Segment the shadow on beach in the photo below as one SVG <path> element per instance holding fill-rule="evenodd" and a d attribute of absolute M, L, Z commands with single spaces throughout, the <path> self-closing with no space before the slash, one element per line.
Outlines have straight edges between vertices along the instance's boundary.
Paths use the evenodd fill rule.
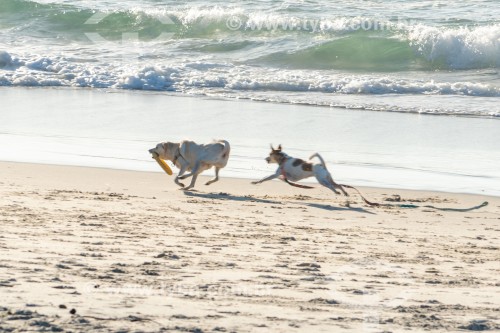
<path fill-rule="evenodd" d="M 207 199 L 226 200 L 236 201 L 243 202 L 254 202 L 270 204 L 276 204 L 280 205 L 283 204 L 283 201 L 279 201 L 267 199 L 263 199 L 259 198 L 249 195 L 242 196 L 229 194 L 224 192 L 214 193 L 202 193 L 195 191 L 185 191 L 183 195 L 194 197 Z M 331 211 L 353 211 L 363 213 L 371 214 L 375 215 L 375 213 L 368 211 L 363 208 L 359 207 L 347 207 L 333 206 L 331 205 L 306 202 L 296 202 L 290 201 L 289 203 L 306 206 L 314 208 L 326 210 Z"/>
<path fill-rule="evenodd" d="M 253 202 L 273 204 L 282 204 L 282 202 L 273 200 L 257 198 L 249 195 L 243 196 L 238 196 L 223 192 L 215 193 L 203 193 L 192 191 L 184 191 L 184 195 L 195 197 L 209 199 L 228 200 L 244 202 Z"/>
<path fill-rule="evenodd" d="M 328 205 L 324 204 L 310 203 L 304 203 L 306 206 L 325 210 L 332 211 L 352 211 L 369 214 L 376 215 L 375 213 L 368 211 L 363 208 L 359 207 L 343 207 Z"/>

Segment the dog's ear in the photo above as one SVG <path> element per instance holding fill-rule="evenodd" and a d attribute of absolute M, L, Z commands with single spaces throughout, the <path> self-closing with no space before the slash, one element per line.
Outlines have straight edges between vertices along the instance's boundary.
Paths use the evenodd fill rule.
<path fill-rule="evenodd" d="M 270 147 L 273 152 L 275 150 L 271 142 Z"/>
<path fill-rule="evenodd" d="M 282 150 L 282 147 L 280 143 L 277 150 L 280 151 Z"/>

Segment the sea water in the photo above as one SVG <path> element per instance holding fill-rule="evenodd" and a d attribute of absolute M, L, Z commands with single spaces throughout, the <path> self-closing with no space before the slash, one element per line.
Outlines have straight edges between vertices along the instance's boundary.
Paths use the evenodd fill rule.
<path fill-rule="evenodd" d="M 281 103 L 295 103 L 369 110 L 496 117 L 500 115 L 500 3 L 496 0 L 446 1 L 410 1 L 404 0 L 372 1 L 330 1 L 326 0 L 294 1 L 263 0 L 253 1 L 216 0 L 183 2 L 168 0 L 85 1 L 77 0 L 1 0 L 0 8 L 0 86 L 61 86 L 172 91 L 189 94 L 244 98 Z"/>
<path fill-rule="evenodd" d="M 362 154 L 374 145 L 386 149 L 385 156 L 401 154 L 398 136 L 391 135 L 398 124 L 415 122 L 407 136 L 417 141 L 407 143 L 427 142 L 426 149 L 434 144 L 426 141 L 445 133 L 457 146 L 443 142 L 442 158 L 433 159 L 424 154 L 419 155 L 423 160 L 412 161 L 410 148 L 403 154 L 406 168 L 415 162 L 434 175 L 427 177 L 429 186 L 444 173 L 499 180 L 494 170 L 499 169 L 496 130 L 500 113 L 500 6 L 497 0 L 447 1 L 328 1 L 324 0 L 294 1 L 259 0 L 251 1 L 206 1 L 136 0 L 117 1 L 65 0 L 0 0 L 0 89 L 11 87 L 54 87 L 114 92 L 143 91 L 155 92 L 143 95 L 136 111 L 127 108 L 129 123 L 142 123 L 137 119 L 147 119 L 148 97 L 152 104 L 158 94 L 168 96 L 204 96 L 189 109 L 203 114 L 208 97 L 218 100 L 249 100 L 265 102 L 253 106 L 268 113 L 259 113 L 260 121 L 284 122 L 288 126 L 280 140 L 293 142 L 291 149 L 333 153 L 330 161 L 353 167 L 361 165 L 379 175 L 394 175 L 400 166 L 396 161 L 375 158 L 376 154 Z M 378 127 L 377 136 L 369 139 L 350 120 L 353 144 L 339 138 L 324 121 L 336 121 L 341 109 L 354 120 L 365 116 Z M 3 134 L 22 134 L 18 123 L 11 120 L 13 102 L 11 93 L 0 105 Z M 431 133 L 419 129 L 417 118 L 402 118 L 400 123 L 387 118 L 390 113 L 402 113 L 440 116 L 425 118 L 424 124 L 435 130 Z M 107 118 L 107 108 L 82 103 L 99 109 L 94 121 L 93 143 L 99 142 L 99 122 Z M 187 137 L 196 138 L 203 129 L 195 116 L 182 120 L 190 123 L 191 127 L 182 127 Z M 55 129 L 47 110 L 34 108 L 38 116 L 48 118 L 38 130 L 49 136 Z M 378 177 L 365 176 L 358 184 L 381 186 L 389 184 Z M 452 185 L 461 182 L 452 181 L 440 189 L 475 192 L 473 181 L 466 189 Z M 240 114 L 231 116 L 232 126 L 240 120 L 259 127 L 259 121 L 251 122 Z M 481 156 L 471 155 L 470 163 L 462 157 L 456 161 L 453 153 L 475 152 Z M 239 147 L 251 158 L 257 157 L 255 140 L 250 151 Z M 277 136 L 267 132 L 259 134 L 266 143 Z M 255 170 L 244 166 L 244 162 L 242 176 L 251 177 Z M 350 153 L 328 142 L 341 142 L 351 149 Z M 232 133 L 235 142 L 243 138 L 241 131 Z M 101 165 L 96 156 L 86 164 Z M 468 125 L 478 138 L 466 135 Z M 121 133 L 134 137 L 134 128 Z M 170 109 L 166 104 L 163 111 L 167 120 Z M 288 105 L 288 113 L 277 111 Z M 322 138 L 313 134 L 324 130 Z M 239 112 L 227 107 L 224 112 Z M 302 107 L 290 109 L 290 105 L 315 107 Z M 23 121 L 28 127 L 31 117 Z M 155 140 L 144 136 L 139 140 Z M 120 167 L 117 161 L 109 166 Z M 163 120 L 155 119 L 159 127 Z M 442 169 L 452 164 L 452 170 Z"/>

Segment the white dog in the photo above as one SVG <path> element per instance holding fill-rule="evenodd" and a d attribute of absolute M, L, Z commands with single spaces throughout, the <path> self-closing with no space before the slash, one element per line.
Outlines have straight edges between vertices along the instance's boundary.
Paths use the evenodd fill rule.
<path fill-rule="evenodd" d="M 280 144 L 276 150 L 271 144 L 271 150 L 270 155 L 265 159 L 269 163 L 277 163 L 279 166 L 274 174 L 260 180 L 252 182 L 252 184 L 257 184 L 280 177 L 290 185 L 305 188 L 310 188 L 312 187 L 290 183 L 290 181 L 297 181 L 314 176 L 320 184 L 328 188 L 337 194 L 340 193 L 335 189 L 340 189 L 345 196 L 348 196 L 347 192 L 343 189 L 342 185 L 335 183 L 326 167 L 324 160 L 318 153 L 313 154 L 310 158 L 318 157 L 321 163 L 316 163 L 306 162 L 300 159 L 291 157 L 283 152 Z"/>
<path fill-rule="evenodd" d="M 180 169 L 175 181 L 183 190 L 188 190 L 194 187 L 197 178 L 200 173 L 215 166 L 215 178 L 208 181 L 205 185 L 209 185 L 218 180 L 219 170 L 227 165 L 230 151 L 230 146 L 228 142 L 224 140 L 218 140 L 208 144 L 197 144 L 192 141 L 184 140 L 179 143 L 165 142 L 159 143 L 156 147 L 149 150 L 149 153 L 158 155 L 161 159 L 172 161 L 174 165 Z M 179 182 L 179 179 L 184 179 L 192 176 L 191 184 L 185 188 L 185 185 Z M 185 171 L 190 171 L 190 173 L 184 175 Z"/>

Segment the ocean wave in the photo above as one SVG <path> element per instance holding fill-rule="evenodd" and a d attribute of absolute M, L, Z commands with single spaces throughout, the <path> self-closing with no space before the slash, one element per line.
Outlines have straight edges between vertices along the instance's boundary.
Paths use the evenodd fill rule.
<path fill-rule="evenodd" d="M 141 42 L 165 43 L 160 37 L 166 32 L 171 40 L 195 40 L 200 42 L 191 51 L 224 54 L 242 48 L 259 50 L 263 40 L 270 46 L 269 51 L 254 57 L 251 63 L 259 65 L 259 60 L 265 64 L 287 68 L 312 69 L 352 69 L 376 71 L 443 70 L 458 70 L 500 68 L 500 23 L 495 23 L 479 26 L 431 26 L 410 19 L 406 20 L 386 19 L 374 17 L 351 17 L 345 16 L 321 18 L 294 16 L 286 12 L 272 12 L 254 11 L 237 7 L 183 5 L 176 8 L 132 8 L 117 10 L 100 10 L 66 4 L 46 3 L 42 4 L 26 0 L 1 0 L 0 5 L 0 14 L 7 13 L 3 20 L 7 26 L 16 27 L 23 38 L 31 33 L 36 41 L 43 35 L 51 36 L 59 43 L 64 39 L 67 43 L 80 42 L 93 43 L 97 37 L 105 41 L 121 42 L 127 34 L 136 34 Z M 300 46 L 294 39 L 284 43 L 283 38 L 299 35 L 301 39 Z M 212 45 L 214 40 L 218 40 L 217 46 Z"/>
<path fill-rule="evenodd" d="M 248 61 L 252 64 L 263 64 L 285 68 L 306 69 L 329 69 L 342 70 L 394 71 L 427 70 L 432 68 L 431 64 L 425 61 L 418 56 L 407 42 L 394 38 L 381 37 L 377 38 L 366 34 L 357 34 L 343 37 L 293 51 L 279 51 Z"/>
<path fill-rule="evenodd" d="M 75 61 L 66 57 L 15 56 L 0 50 L 0 62 L 4 62 L 6 67 L 0 72 L 3 82 L 8 82 L 12 85 L 53 85 L 131 89 L 184 91 L 206 89 L 213 89 L 267 91 L 283 91 L 314 92 L 344 94 L 422 94 L 500 97 L 500 87 L 484 83 L 470 82 L 440 82 L 429 79 L 410 79 L 382 74 L 341 74 L 322 71 L 273 69 L 224 63 L 204 62 L 185 62 L 181 64 L 168 66 L 147 66 L 139 70 L 126 65 L 108 64 Z"/>
<path fill-rule="evenodd" d="M 252 66 L 213 62 L 188 62 L 167 66 L 148 66 L 137 68 L 122 64 L 82 61 L 72 58 L 33 55 L 29 56 L 0 51 L 0 86 L 45 87 L 75 87 L 159 91 L 220 97 L 245 98 L 280 103 L 292 103 L 366 110 L 417 113 L 425 113 L 445 115 L 469 115 L 484 117 L 498 117 L 500 113 L 496 102 L 500 96 L 500 87 L 496 85 L 471 81 L 446 81 L 444 76 L 439 80 L 430 79 L 423 76 L 419 79 L 383 74 L 342 74 L 319 70 L 295 70 L 273 69 Z M 373 99 L 389 101 L 396 98 L 414 102 L 386 106 L 365 102 Z M 437 107 L 421 108 L 420 101 L 439 98 L 440 102 L 434 103 Z M 461 105 L 465 100 L 459 97 L 467 98 L 476 106 L 472 108 Z M 448 100 L 460 101 L 450 106 Z M 382 100 L 376 96 L 389 96 Z"/>
<path fill-rule="evenodd" d="M 226 81 L 226 87 L 234 90 L 275 91 L 285 91 L 314 92 L 344 94 L 368 94 L 372 95 L 393 94 L 421 94 L 479 96 L 500 97 L 500 88 L 480 83 L 464 82 L 436 82 L 432 80 L 410 80 L 387 76 L 357 75 L 322 75 L 318 73 L 272 71 L 270 74 L 267 70 L 265 73 L 252 73 L 252 75 L 242 75 L 230 76 L 230 80 Z"/>
<path fill-rule="evenodd" d="M 500 68 L 500 24 L 491 26 L 470 28 L 440 28 L 423 26 L 407 27 L 407 31 L 402 31 L 396 36 L 384 34 L 375 35 L 368 32 L 362 32 L 346 35 L 294 50 L 280 51 L 252 60 L 255 65 L 261 62 L 275 66 L 304 69 L 338 69 L 380 71 L 445 70 L 461 70 L 495 68 Z"/>
<path fill-rule="evenodd" d="M 412 47 L 428 62 L 437 68 L 460 69 L 493 68 L 500 68 L 500 24 L 493 25 L 483 26 L 467 28 L 468 27 L 452 28 L 432 27 L 421 25 L 414 26 L 408 28 L 408 32 L 406 37 Z"/>

